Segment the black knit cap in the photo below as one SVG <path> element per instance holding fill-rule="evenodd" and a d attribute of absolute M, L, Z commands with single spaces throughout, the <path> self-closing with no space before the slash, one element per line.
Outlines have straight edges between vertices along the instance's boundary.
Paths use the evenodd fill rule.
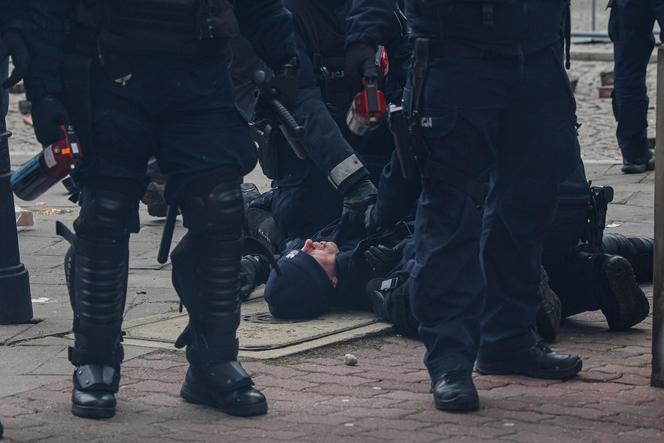
<path fill-rule="evenodd" d="M 316 317 L 321 315 L 329 309 L 335 290 L 334 286 L 320 264 L 310 255 L 299 250 L 294 250 L 283 256 L 278 262 L 282 275 L 278 276 L 273 270 L 265 287 L 264 296 L 273 317 L 285 319 L 307 319 Z"/>

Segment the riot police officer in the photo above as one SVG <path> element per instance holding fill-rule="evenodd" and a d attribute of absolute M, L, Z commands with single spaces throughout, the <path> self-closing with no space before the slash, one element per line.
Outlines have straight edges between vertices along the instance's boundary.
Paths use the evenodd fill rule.
<path fill-rule="evenodd" d="M 646 87 L 646 71 L 655 43 L 653 28 L 656 19 L 661 27 L 664 26 L 664 0 L 609 0 L 608 5 L 611 9 L 609 24 L 609 32 L 614 48 L 614 89 L 612 97 L 613 111 L 618 125 L 616 134 L 623 159 L 623 174 L 640 173 L 654 169 L 655 165 L 654 153 L 650 150 L 647 137 L 647 114 L 649 103 Z"/>
<path fill-rule="evenodd" d="M 560 55 L 566 1 L 560 0 L 529 1 L 405 0 L 405 10 L 414 40 L 414 61 L 404 101 L 409 111 L 415 149 L 423 178 L 423 191 L 418 204 L 415 235 L 416 255 L 410 263 L 412 308 L 420 324 L 419 332 L 427 348 L 425 362 L 431 376 L 435 405 L 440 410 L 466 411 L 479 409 L 479 398 L 471 376 L 474 364 L 481 374 L 518 374 L 533 377 L 559 379 L 574 377 L 583 366 L 580 357 L 558 354 L 543 344 L 533 328 L 540 301 L 538 294 L 543 238 L 555 211 L 558 183 L 574 168 L 576 155 L 575 105 Z M 394 0 L 355 0 L 349 21 L 346 72 L 370 76 L 375 45 L 382 43 Z M 488 195 L 483 187 L 484 175 L 489 175 Z M 477 208 L 484 201 L 484 214 Z"/>
<path fill-rule="evenodd" d="M 76 178 L 82 189 L 82 207 L 71 234 L 62 224 L 57 230 L 73 244 L 65 259 L 65 269 L 74 311 L 75 343 L 68 356 L 74 366 L 72 412 L 80 417 L 103 418 L 114 416 L 122 362 L 121 329 L 128 277 L 128 248 L 130 234 L 139 231 L 137 204 L 145 189 L 147 160 L 154 154 L 162 171 L 169 177 L 165 196 L 170 205 L 178 205 L 188 232 L 172 254 L 174 286 L 189 314 L 189 324 L 175 345 L 185 348 L 190 366 L 180 393 L 185 400 L 217 408 L 232 415 L 247 416 L 267 413 L 267 401 L 237 360 L 238 344 L 236 333 L 240 320 L 239 272 L 242 249 L 243 202 L 240 187 L 243 176 L 254 168 L 257 156 L 246 125 L 235 106 L 224 54 L 227 41 L 240 31 L 249 37 L 260 56 L 271 66 L 280 82 L 280 99 L 287 103 L 296 60 L 291 17 L 278 0 L 207 0 L 58 1 L 32 0 L 30 47 L 39 58 L 27 78 L 37 138 L 45 145 L 58 138 L 58 125 L 72 121 L 87 151 Z"/>

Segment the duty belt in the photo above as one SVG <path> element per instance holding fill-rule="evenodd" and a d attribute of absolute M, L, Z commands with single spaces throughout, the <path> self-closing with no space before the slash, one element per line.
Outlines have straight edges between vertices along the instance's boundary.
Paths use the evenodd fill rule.
<path fill-rule="evenodd" d="M 523 53 L 517 54 L 502 53 L 495 50 L 481 48 L 468 44 L 451 41 L 432 41 L 429 42 L 429 57 L 434 58 L 453 57 L 466 58 L 506 60 L 518 60 L 523 58 Z"/>

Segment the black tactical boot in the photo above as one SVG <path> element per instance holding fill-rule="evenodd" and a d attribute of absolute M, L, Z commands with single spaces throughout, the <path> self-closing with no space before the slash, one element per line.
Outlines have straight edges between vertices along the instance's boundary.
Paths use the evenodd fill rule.
<path fill-rule="evenodd" d="M 119 387 L 120 374 L 119 369 L 110 366 L 90 364 L 88 365 L 81 365 L 76 368 L 73 377 L 74 388 L 72 394 L 72 413 L 78 417 L 98 419 L 110 418 L 115 415 L 116 402 L 115 395 L 118 391 Z"/>
<path fill-rule="evenodd" d="M 479 408 L 479 397 L 472 379 L 472 372 L 463 370 L 455 370 L 444 374 L 435 380 L 432 384 L 433 395 L 436 408 L 442 411 L 458 412 L 477 411 Z"/>
<path fill-rule="evenodd" d="M 577 356 L 561 354 L 553 351 L 541 342 L 529 349 L 525 350 L 488 355 L 480 350 L 476 364 L 476 368 L 479 373 L 485 375 L 521 375 L 534 378 L 562 380 L 572 378 L 582 369 L 582 360 Z"/>
<path fill-rule="evenodd" d="M 543 267 L 541 270 L 539 292 L 542 300 L 542 304 L 537 314 L 536 321 L 537 330 L 541 338 L 545 341 L 551 343 L 555 341 L 560 330 L 560 325 L 562 313 L 561 303 L 556 293 L 550 288 L 547 274 Z"/>
<path fill-rule="evenodd" d="M 629 262 L 621 256 L 605 255 L 598 273 L 597 280 L 601 282 L 600 305 L 602 311 L 611 330 L 623 330 L 628 329 L 644 320 L 648 315 L 650 308 L 647 298 L 636 282 L 634 272 Z"/>
<path fill-rule="evenodd" d="M 649 171 L 655 170 L 655 156 L 654 151 L 649 149 L 648 153 L 645 157 L 641 158 L 637 158 L 629 161 L 627 160 L 623 160 L 623 164 L 622 171 L 625 174 L 630 174 L 643 173 Z"/>
<path fill-rule="evenodd" d="M 418 338 L 419 334 L 418 331 L 419 323 L 415 318 L 410 307 L 410 287 L 407 274 L 386 280 L 381 278 L 371 280 L 367 285 L 366 292 L 371 302 L 374 313 L 383 320 L 392 324 L 398 332 L 408 337 Z"/>
<path fill-rule="evenodd" d="M 69 349 L 69 359 L 76 367 L 73 376 L 72 413 L 77 416 L 87 418 L 109 418 L 115 415 L 116 402 L 114 394 L 118 392 L 120 376 L 120 364 L 123 358 L 123 352 L 121 344 L 121 326 L 126 294 L 128 267 L 128 241 L 88 240 L 75 236 L 63 225 L 58 223 L 57 232 L 73 244 L 65 256 L 65 274 L 74 312 L 74 325 L 75 345 Z"/>
<path fill-rule="evenodd" d="M 237 361 L 208 365 L 193 365 L 188 369 L 185 380 L 181 389 L 181 395 L 187 402 L 214 407 L 230 415 L 247 417 L 267 414 L 268 407 L 266 399 L 262 393 L 254 388 L 250 377 Z"/>
<path fill-rule="evenodd" d="M 620 234 L 610 233 L 612 234 L 604 234 L 602 241 L 602 252 L 612 255 L 618 255 L 623 257 L 629 261 L 632 266 L 637 282 L 652 282 L 653 278 L 653 267 L 654 239 L 649 237 L 627 237 Z"/>
<path fill-rule="evenodd" d="M 190 402 L 215 407 L 231 415 L 244 416 L 260 415 L 267 413 L 267 401 L 259 391 L 253 388 L 253 381 L 237 361 L 238 345 L 236 334 L 240 321 L 240 294 L 241 260 L 243 245 L 242 234 L 244 207 L 239 180 L 220 184 L 204 194 L 194 187 L 192 191 L 193 197 L 181 201 L 181 207 L 186 225 L 190 230 L 180 242 L 172 255 L 174 286 L 189 314 L 190 320 L 188 326 L 176 343 L 178 347 L 187 346 L 186 352 L 190 367 L 181 390 L 181 397 Z"/>

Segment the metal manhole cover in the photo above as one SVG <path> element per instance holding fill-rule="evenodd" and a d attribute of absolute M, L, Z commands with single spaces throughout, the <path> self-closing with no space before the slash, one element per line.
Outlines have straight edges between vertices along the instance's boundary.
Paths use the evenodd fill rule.
<path fill-rule="evenodd" d="M 249 314 L 241 316 L 243 321 L 251 323 L 268 324 L 279 324 L 300 323 L 306 320 L 284 320 L 276 319 L 268 312 L 259 312 L 255 313 Z"/>

